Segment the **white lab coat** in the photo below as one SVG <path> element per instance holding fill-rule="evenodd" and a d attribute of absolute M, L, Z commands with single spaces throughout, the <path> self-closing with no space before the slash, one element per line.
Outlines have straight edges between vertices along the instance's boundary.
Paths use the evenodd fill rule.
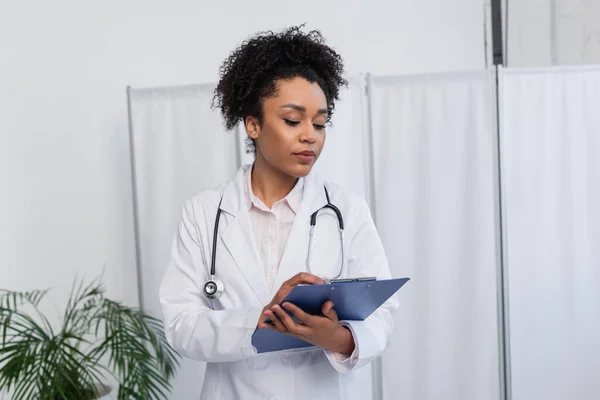
<path fill-rule="evenodd" d="M 182 356 L 207 362 L 201 399 L 261 399 L 356 399 L 360 392 L 354 370 L 381 356 L 387 345 L 393 328 L 392 312 L 398 305 L 396 294 L 364 321 L 345 321 L 355 338 L 357 361 L 353 366 L 350 361 L 338 361 L 330 353 L 318 348 L 262 354 L 257 354 L 251 339 L 263 307 L 268 304 L 283 282 L 299 272 L 306 271 L 310 215 L 326 204 L 325 183 L 332 203 L 340 209 L 345 223 L 345 261 L 343 277 L 376 276 L 379 280 L 391 277 L 385 253 L 365 201 L 330 182 L 324 182 L 313 172 L 306 177 L 302 201 L 292 226 L 272 290 L 269 291 L 244 199 L 244 175 L 249 165 L 241 168 L 232 180 L 210 190 L 203 191 L 186 202 L 172 249 L 172 254 L 160 287 L 160 299 L 166 336 L 169 342 Z M 340 266 L 340 242 L 335 215 L 328 209 L 319 211 L 311 255 L 311 273 L 322 276 L 335 276 Z M 218 300 L 208 300 L 203 293 L 203 286 L 209 278 L 215 217 L 222 196 L 221 213 L 217 246 L 216 275 L 224 284 L 225 290 Z"/>

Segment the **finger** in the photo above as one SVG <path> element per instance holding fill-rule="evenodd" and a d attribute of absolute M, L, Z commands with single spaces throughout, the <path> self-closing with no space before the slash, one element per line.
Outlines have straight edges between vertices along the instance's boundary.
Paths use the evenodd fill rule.
<path fill-rule="evenodd" d="M 272 311 L 270 310 L 266 311 L 266 312 L 269 317 L 273 322 L 273 326 L 277 329 L 276 330 L 282 333 L 286 333 L 287 329 L 285 325 L 277 315 Z"/>
<path fill-rule="evenodd" d="M 293 331 L 295 327 L 295 325 L 297 325 L 287 313 L 277 305 L 275 306 L 274 306 L 272 310 L 286 327 L 288 331 Z"/>
<path fill-rule="evenodd" d="M 267 323 L 263 322 L 258 325 L 258 328 L 262 329 L 266 329 L 277 330 L 277 329 L 273 323 Z"/>
<path fill-rule="evenodd" d="M 278 331 L 277 327 L 273 324 L 265 324 L 264 328 L 267 329 L 274 331 L 275 331 L 279 332 Z"/>
<path fill-rule="evenodd" d="M 311 326 L 310 325 L 311 319 L 311 315 L 308 314 L 294 304 L 287 302 L 283 304 L 283 307 L 287 310 L 292 313 L 292 314 L 296 319 L 304 324 Z"/>
<path fill-rule="evenodd" d="M 321 311 L 324 313 L 326 313 L 333 309 L 334 303 L 330 300 L 322 304 L 322 307 Z"/>
<path fill-rule="evenodd" d="M 321 311 L 324 316 L 333 321 L 337 321 L 338 319 L 337 314 L 333 308 L 334 304 L 332 301 L 328 301 L 323 304 Z"/>
<path fill-rule="evenodd" d="M 285 286 L 292 287 L 302 283 L 306 284 L 322 284 L 326 282 L 323 279 L 315 275 L 304 272 L 302 272 L 295 275 L 284 283 Z"/>
<path fill-rule="evenodd" d="M 275 327 L 274 326 L 271 319 L 271 321 L 267 323 L 266 320 L 269 319 L 270 319 L 269 315 L 265 310 L 261 316 L 261 317 L 258 324 L 258 328 L 267 328 L 272 329 Z"/>
<path fill-rule="evenodd" d="M 281 307 L 275 306 L 273 309 L 277 315 L 286 327 L 287 331 L 294 334 L 302 334 L 304 326 L 295 322 L 288 313 L 284 311 Z"/>
<path fill-rule="evenodd" d="M 277 292 L 274 298 L 274 303 L 277 304 L 281 303 L 289 293 L 293 287 L 302 284 L 322 284 L 326 283 L 323 279 L 315 275 L 310 274 L 308 273 L 302 272 L 295 275 L 283 283 L 280 288 Z"/>

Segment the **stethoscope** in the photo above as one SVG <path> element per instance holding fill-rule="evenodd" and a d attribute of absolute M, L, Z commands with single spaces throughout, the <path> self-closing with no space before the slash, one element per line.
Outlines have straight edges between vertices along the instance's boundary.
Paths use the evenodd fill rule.
<path fill-rule="evenodd" d="M 327 200 L 327 204 L 322 207 L 311 215 L 310 220 L 310 228 L 308 249 L 307 262 L 307 268 L 309 273 L 311 273 L 310 262 L 310 255 L 312 244 L 314 229 L 319 211 L 328 208 L 334 211 L 337 216 L 341 247 L 341 262 L 338 274 L 333 278 L 321 277 L 328 282 L 336 279 L 342 275 L 344 263 L 344 224 L 342 215 L 339 209 L 331 203 L 329 195 L 326 187 L 324 187 L 325 193 Z M 219 222 L 221 213 L 221 208 L 222 196 L 216 214 L 213 240 L 211 261 L 210 280 L 205 283 L 204 288 L 204 294 L 210 299 L 217 299 L 224 293 L 224 285 L 222 281 L 216 278 L 215 270 L 216 264 L 216 253 Z"/>

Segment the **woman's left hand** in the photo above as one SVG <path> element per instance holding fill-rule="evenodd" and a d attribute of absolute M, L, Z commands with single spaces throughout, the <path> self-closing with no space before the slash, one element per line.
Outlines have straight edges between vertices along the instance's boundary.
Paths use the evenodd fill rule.
<path fill-rule="evenodd" d="M 338 318 L 331 301 L 327 301 L 323 305 L 321 309 L 323 316 L 311 315 L 306 313 L 292 303 L 284 303 L 283 307 L 293 314 L 296 319 L 302 323 L 296 323 L 289 314 L 278 305 L 273 306 L 270 310 L 265 310 L 265 315 L 271 319 L 272 324 L 261 324 L 263 328 L 267 328 L 296 337 L 317 346 L 329 351 L 350 355 L 354 351 L 355 345 L 354 340 L 350 331 L 339 323 Z"/>

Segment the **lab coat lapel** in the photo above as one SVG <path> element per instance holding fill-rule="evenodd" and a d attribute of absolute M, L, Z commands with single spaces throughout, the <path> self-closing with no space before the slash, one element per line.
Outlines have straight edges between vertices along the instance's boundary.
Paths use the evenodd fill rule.
<path fill-rule="evenodd" d="M 307 262 L 310 226 L 310 215 L 328 203 L 325 196 L 323 182 L 320 178 L 313 174 L 309 174 L 305 179 L 302 200 L 289 233 L 277 274 L 271 290 L 271 294 L 276 293 L 284 282 L 293 276 L 300 272 L 307 272 Z"/>
<path fill-rule="evenodd" d="M 244 190 L 244 173 L 248 165 L 240 170 L 232 182 L 227 185 L 224 191 L 221 209 L 234 217 L 224 230 L 221 236 L 226 247 L 235 261 L 242 274 L 252 289 L 263 304 L 268 304 L 271 299 L 268 289 L 264 270 L 262 266 L 251 223 L 245 203 Z M 219 258 L 217 253 L 216 268 L 218 276 L 218 268 Z M 227 281 L 223 283 L 227 286 Z"/>

